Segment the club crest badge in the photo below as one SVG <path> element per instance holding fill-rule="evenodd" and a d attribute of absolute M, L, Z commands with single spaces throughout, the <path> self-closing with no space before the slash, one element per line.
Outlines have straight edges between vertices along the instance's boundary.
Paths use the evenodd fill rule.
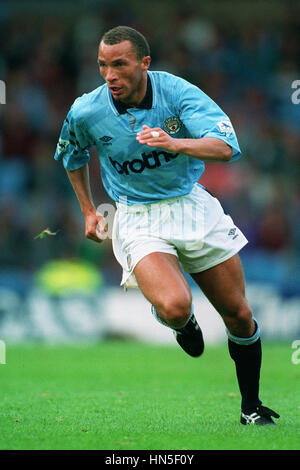
<path fill-rule="evenodd" d="M 127 263 L 128 269 L 130 272 L 132 265 L 132 259 L 131 254 L 128 254 L 127 257 Z"/>
<path fill-rule="evenodd" d="M 173 117 L 167 118 L 164 122 L 163 128 L 167 133 L 172 135 L 178 133 L 182 126 L 182 121 L 178 118 L 174 116 Z"/>

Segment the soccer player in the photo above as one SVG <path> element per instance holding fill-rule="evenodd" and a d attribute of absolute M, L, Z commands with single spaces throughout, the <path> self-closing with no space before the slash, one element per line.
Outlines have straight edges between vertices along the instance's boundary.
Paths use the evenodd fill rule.
<path fill-rule="evenodd" d="M 241 424 L 275 425 L 272 417 L 279 418 L 278 414 L 263 405 L 258 395 L 261 361 L 261 346 L 259 325 L 253 317 L 246 299 L 243 272 L 238 252 L 248 242 L 230 216 L 225 214 L 218 200 L 197 182 L 204 171 L 205 161 L 226 162 L 236 160 L 241 154 L 235 133 L 228 116 L 200 89 L 181 78 L 165 72 L 149 71 L 151 59 L 149 46 L 144 36 L 134 29 L 124 26 L 118 26 L 106 32 L 99 43 L 98 62 L 100 73 L 105 80 L 105 84 L 75 100 L 64 122 L 54 159 L 62 161 L 80 204 L 85 220 L 85 233 L 87 238 L 100 243 L 106 236 L 107 225 L 104 217 L 96 212 L 89 183 L 89 147 L 95 145 L 99 155 L 103 185 L 117 207 L 113 229 L 113 248 L 116 258 L 123 268 L 122 284 L 126 287 L 138 286 L 152 306 L 152 312 L 158 321 L 172 329 L 178 343 L 187 354 L 194 357 L 200 356 L 204 349 L 203 335 L 194 315 L 190 288 L 182 271 L 189 273 L 221 316 L 225 324 L 230 355 L 235 363 L 238 383 L 241 394 Z"/>

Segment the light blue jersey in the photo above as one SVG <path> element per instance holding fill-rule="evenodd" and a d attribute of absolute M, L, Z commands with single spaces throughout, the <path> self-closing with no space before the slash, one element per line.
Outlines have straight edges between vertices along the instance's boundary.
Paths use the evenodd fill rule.
<path fill-rule="evenodd" d="M 148 72 L 148 90 L 152 92 L 150 105 L 145 108 L 130 108 L 120 112 L 120 105 L 114 101 L 106 84 L 76 99 L 64 122 L 54 159 L 62 161 L 66 170 L 75 170 L 87 164 L 90 158 L 89 147 L 96 145 L 100 161 L 102 182 L 109 196 L 116 202 L 125 202 L 130 205 L 137 203 L 146 204 L 169 198 L 188 194 L 204 172 L 205 166 L 202 161 L 179 153 L 172 154 L 162 149 L 140 144 L 136 139 L 137 132 L 142 131 L 142 125 L 161 128 L 175 138 L 193 138 L 212 137 L 221 139 L 232 147 L 232 160 L 239 158 L 241 154 L 234 130 L 227 115 L 200 89 L 183 79 L 166 72 Z"/>

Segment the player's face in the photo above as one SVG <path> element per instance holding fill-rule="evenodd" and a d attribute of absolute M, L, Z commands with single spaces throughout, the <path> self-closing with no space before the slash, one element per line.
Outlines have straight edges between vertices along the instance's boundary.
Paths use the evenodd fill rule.
<path fill-rule="evenodd" d="M 139 104 L 142 100 L 146 92 L 147 80 L 147 70 L 150 64 L 150 57 L 146 56 L 142 60 L 138 60 L 130 41 L 127 40 L 115 45 L 108 45 L 101 41 L 99 48 L 98 61 L 100 72 L 107 84 L 114 98 L 128 104 L 135 105 Z"/>

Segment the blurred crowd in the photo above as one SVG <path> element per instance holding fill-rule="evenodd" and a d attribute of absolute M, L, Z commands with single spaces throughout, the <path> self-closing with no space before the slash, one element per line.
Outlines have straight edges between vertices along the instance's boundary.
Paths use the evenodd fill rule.
<path fill-rule="evenodd" d="M 243 154 L 238 163 L 208 164 L 201 183 L 217 196 L 251 243 L 243 250 L 247 272 L 253 279 L 272 280 L 288 279 L 295 284 L 299 281 L 300 239 L 300 194 L 299 185 L 300 127 L 300 105 L 292 102 L 292 82 L 300 78 L 300 11 L 293 3 L 281 2 L 286 6 L 273 21 L 267 21 L 263 13 L 254 20 L 250 16 L 242 21 L 233 12 L 225 19 L 219 15 L 205 14 L 195 7 L 183 8 L 182 1 L 153 3 L 143 9 L 143 2 L 126 2 L 126 12 L 123 2 L 98 2 L 99 6 L 81 12 L 41 15 L 29 10 L 25 14 L 12 7 L 3 8 L 0 18 L 0 79 L 6 82 L 6 105 L 0 105 L 0 266 L 2 278 L 12 273 L 27 280 L 48 261 L 57 258 L 79 258 L 93 262 L 102 272 L 108 284 L 119 284 L 120 269 L 112 254 L 110 240 L 100 245 L 85 239 L 82 216 L 75 196 L 62 166 L 53 160 L 58 137 L 67 112 L 76 97 L 95 88 L 103 83 L 96 64 L 98 43 L 102 33 L 113 26 L 125 24 L 139 29 L 149 40 L 152 56 L 151 70 L 165 70 L 185 78 L 198 86 L 221 106 L 233 122 Z M 104 191 L 99 178 L 99 164 L 95 150 L 91 149 L 90 173 L 95 203 L 111 202 Z M 58 234 L 44 239 L 34 238 L 47 226 Z"/>

